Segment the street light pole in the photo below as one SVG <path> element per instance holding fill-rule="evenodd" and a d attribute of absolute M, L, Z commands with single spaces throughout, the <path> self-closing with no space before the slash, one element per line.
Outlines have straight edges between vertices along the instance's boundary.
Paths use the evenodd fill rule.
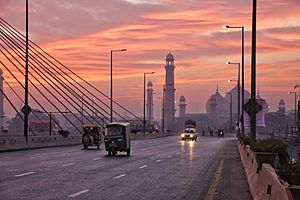
<path fill-rule="evenodd" d="M 231 92 L 227 92 L 225 93 L 230 95 L 230 131 L 232 131 L 232 93 Z"/>
<path fill-rule="evenodd" d="M 240 63 L 225 62 L 227 63 L 225 64 L 234 64 L 238 65 L 238 78 L 237 82 L 238 86 L 238 135 L 240 135 Z M 230 80 L 229 81 L 230 83 Z"/>
<path fill-rule="evenodd" d="M 113 52 L 122 52 L 128 50 L 126 49 L 119 49 L 115 50 L 111 50 L 110 53 L 111 53 L 110 58 L 110 62 L 111 60 L 110 65 L 110 122 L 114 121 L 113 120 L 113 75 L 112 64 L 113 56 Z"/>
<path fill-rule="evenodd" d="M 23 108 L 24 108 L 24 135 L 26 139 L 26 144 L 28 141 L 28 116 L 30 112 L 30 108 L 28 104 L 28 0 L 26 0 L 26 53 L 25 70 L 25 88 L 24 86 L 25 92 L 25 104 Z"/>
<path fill-rule="evenodd" d="M 156 72 L 150 72 L 148 73 L 144 73 L 144 87 L 143 91 L 144 95 L 143 101 L 144 99 L 143 104 L 143 134 L 145 135 L 146 132 L 145 127 L 146 123 L 145 116 L 145 110 L 146 110 L 145 106 L 146 102 L 145 103 L 146 99 L 146 92 L 145 94 L 146 90 L 146 75 L 149 74 L 153 74 Z"/>
<path fill-rule="evenodd" d="M 252 21 L 252 40 L 251 67 L 251 101 L 250 108 L 251 130 L 251 143 L 255 143 L 256 141 L 256 104 L 257 106 L 256 99 L 256 20 L 257 4 L 257 0 L 253 0 Z"/>
<path fill-rule="evenodd" d="M 242 35 L 242 48 L 241 46 L 242 54 L 242 104 L 241 102 L 243 108 L 244 105 L 244 89 L 245 91 L 244 84 L 244 73 L 245 75 L 244 68 L 244 26 L 229 26 L 227 25 L 224 27 L 229 28 L 241 29 Z M 244 118 L 244 113 L 242 110 L 241 117 L 242 129 L 242 133 L 243 137 L 245 135 Z"/>

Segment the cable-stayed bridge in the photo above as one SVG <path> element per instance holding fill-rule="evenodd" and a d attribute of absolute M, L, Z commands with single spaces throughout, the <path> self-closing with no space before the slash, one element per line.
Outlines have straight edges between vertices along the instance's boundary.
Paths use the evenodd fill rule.
<path fill-rule="evenodd" d="M 68 67 L 48 53 L 33 41 L 29 40 L 29 52 L 28 56 L 29 78 L 29 93 L 30 100 L 29 104 L 34 105 L 34 109 L 31 113 L 31 117 L 40 121 L 45 120 L 41 114 L 48 115 L 48 119 L 52 120 L 54 125 L 60 130 L 67 128 L 55 117 L 51 117 L 53 113 L 60 116 L 68 124 L 68 128 L 74 132 L 78 133 L 82 132 L 81 126 L 86 123 L 100 125 L 103 129 L 110 120 L 110 97 L 105 94 Z M 26 58 L 25 53 L 26 43 L 25 36 L 19 31 L 2 18 L 0 18 L 0 66 L 5 73 L 5 76 L 2 75 L 3 83 L 7 85 L 9 92 L 5 91 L 0 87 L 0 91 L 16 113 L 16 116 L 24 121 L 24 116 L 18 107 L 20 103 L 24 105 L 23 92 L 25 88 L 23 81 L 25 78 L 25 62 Z M 136 115 L 117 102 L 113 101 L 114 105 L 113 116 L 113 121 L 127 121 L 129 120 L 120 114 L 125 112 L 130 119 L 134 119 L 141 120 Z M 8 96 L 7 93 L 12 93 L 14 96 Z M 30 132 L 35 135 L 34 129 Z"/>

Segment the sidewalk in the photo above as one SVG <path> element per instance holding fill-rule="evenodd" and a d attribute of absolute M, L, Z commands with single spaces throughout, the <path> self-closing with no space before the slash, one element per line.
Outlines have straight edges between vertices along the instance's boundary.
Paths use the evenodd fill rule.
<path fill-rule="evenodd" d="M 247 181 L 246 175 L 241 161 L 238 149 L 236 140 L 228 140 L 226 145 L 226 149 L 224 153 L 224 163 L 223 168 L 221 174 L 221 178 L 214 196 L 214 200 L 250 200 L 252 199 Z"/>

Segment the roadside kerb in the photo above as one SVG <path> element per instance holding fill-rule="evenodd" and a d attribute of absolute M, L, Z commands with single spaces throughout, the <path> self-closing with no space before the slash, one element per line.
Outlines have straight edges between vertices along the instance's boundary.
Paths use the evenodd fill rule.
<path fill-rule="evenodd" d="M 252 152 L 249 146 L 243 147 L 238 141 L 238 147 L 247 178 L 247 179 L 252 197 L 255 200 L 266 200 L 264 199 L 273 200 L 293 200 L 293 198 L 290 194 L 287 183 L 282 184 L 279 179 L 274 169 L 271 165 L 264 163 L 261 168 L 262 169 L 258 170 L 258 166 L 256 161 L 254 152 Z"/>

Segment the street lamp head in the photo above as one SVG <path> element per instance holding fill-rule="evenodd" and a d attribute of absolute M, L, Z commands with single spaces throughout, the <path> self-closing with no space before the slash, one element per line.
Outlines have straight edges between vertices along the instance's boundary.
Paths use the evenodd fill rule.
<path fill-rule="evenodd" d="M 154 74 L 156 72 L 151 72 L 151 74 Z"/>
<path fill-rule="evenodd" d="M 227 61 L 226 60 L 226 64 L 231 64 L 231 62 Z"/>
<path fill-rule="evenodd" d="M 229 79 L 228 82 L 232 82 L 233 81 Z"/>
<path fill-rule="evenodd" d="M 223 25 L 222 28 L 229 28 L 229 25 Z"/>
<path fill-rule="evenodd" d="M 127 49 L 121 49 L 121 51 L 127 51 Z"/>

